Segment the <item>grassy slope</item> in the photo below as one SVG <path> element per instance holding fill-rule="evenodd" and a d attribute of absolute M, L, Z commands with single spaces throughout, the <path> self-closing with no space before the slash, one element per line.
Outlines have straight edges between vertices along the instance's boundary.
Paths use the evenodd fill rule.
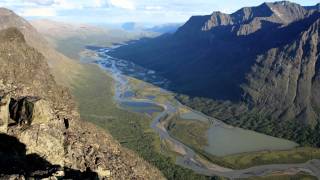
<path fill-rule="evenodd" d="M 227 167 L 235 169 L 241 169 L 248 168 L 259 165 L 278 164 L 304 163 L 311 159 L 320 158 L 320 153 L 319 149 L 303 147 L 305 148 L 300 148 L 284 151 L 267 151 L 248 153 L 231 155 L 222 157 L 213 156 L 207 153 L 202 150 L 196 149 L 200 154 L 212 162 Z"/>
<path fill-rule="evenodd" d="M 254 177 L 246 179 L 238 179 L 241 180 L 317 180 L 317 178 L 303 173 L 300 173 L 296 175 L 276 175 L 261 177 Z"/>
<path fill-rule="evenodd" d="M 189 146 L 195 148 L 204 149 L 204 148 L 207 144 L 207 137 L 206 133 L 208 130 L 209 125 L 206 123 L 194 120 L 182 120 L 177 117 L 174 117 L 170 122 L 169 120 L 167 127 L 170 134 L 171 135 L 180 141 L 183 142 Z"/>
<path fill-rule="evenodd" d="M 97 36 L 91 36 L 93 37 L 82 38 L 80 39 L 76 37 L 70 37 L 65 39 L 61 39 L 61 40 L 55 42 L 57 47 L 55 48 L 60 52 L 61 52 L 67 56 L 68 57 L 75 59 L 79 59 L 79 53 L 77 52 L 81 52 L 84 48 L 85 50 L 85 45 L 93 44 L 97 44 L 99 46 L 111 46 L 112 44 L 112 42 L 108 42 L 104 43 L 99 42 L 99 37 L 101 40 L 101 37 Z"/>

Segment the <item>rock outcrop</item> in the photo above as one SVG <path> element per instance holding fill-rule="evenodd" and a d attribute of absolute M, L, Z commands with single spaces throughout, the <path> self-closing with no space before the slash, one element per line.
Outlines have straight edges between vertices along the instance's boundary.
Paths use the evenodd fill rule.
<path fill-rule="evenodd" d="M 96 127 L 90 124 L 81 121 L 74 102 L 67 89 L 57 85 L 51 73 L 44 56 L 36 49 L 29 46 L 25 40 L 24 35 L 16 28 L 10 28 L 0 32 L 0 128 L 1 132 L 0 137 L 5 143 L 0 142 L 0 176 L 2 179 L 15 178 L 43 178 L 100 179 L 163 179 L 162 174 L 152 166 L 147 163 L 132 152 L 121 147 L 112 137 Z M 12 164 L 12 168 L 7 167 Z"/>

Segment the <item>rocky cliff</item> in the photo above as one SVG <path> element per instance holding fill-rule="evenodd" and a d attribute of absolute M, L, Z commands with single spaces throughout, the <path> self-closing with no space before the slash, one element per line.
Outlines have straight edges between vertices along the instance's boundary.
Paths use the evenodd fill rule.
<path fill-rule="evenodd" d="M 147 163 L 132 152 L 128 150 L 121 148 L 119 144 L 113 140 L 110 135 L 90 124 L 81 121 L 74 102 L 67 89 L 63 88 L 56 83 L 54 78 L 51 74 L 45 56 L 40 53 L 36 48 L 31 47 L 28 43 L 27 38 L 20 32 L 19 28 L 9 28 L 0 32 L 0 140 L 0 177 L 3 179 L 14 178 L 18 178 L 22 179 L 31 177 L 37 178 L 99 179 L 163 179 L 162 174 L 156 169 Z"/>
<path fill-rule="evenodd" d="M 320 98 L 318 90 L 320 81 L 319 76 L 320 34 L 319 35 L 320 23 L 319 17 L 314 23 L 309 26 L 307 30 L 303 31 L 296 40 L 282 47 L 270 49 L 268 52 L 258 57 L 251 71 L 247 76 L 247 83 L 245 83 L 243 87 L 246 101 L 252 106 L 260 110 L 264 113 L 271 115 L 276 119 L 297 119 L 301 122 L 308 123 L 315 125 L 319 116 Z"/>

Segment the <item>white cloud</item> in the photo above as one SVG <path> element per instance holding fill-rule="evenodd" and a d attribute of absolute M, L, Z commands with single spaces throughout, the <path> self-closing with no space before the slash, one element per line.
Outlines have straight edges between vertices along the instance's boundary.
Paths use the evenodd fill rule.
<path fill-rule="evenodd" d="M 40 5 L 51 5 L 55 2 L 52 0 L 23 0 L 23 2 L 27 2 L 28 4 L 28 2 L 33 3 Z"/>
<path fill-rule="evenodd" d="M 93 7 L 99 8 L 104 6 L 106 3 L 104 0 L 93 0 Z"/>
<path fill-rule="evenodd" d="M 136 8 L 134 2 L 130 0 L 110 0 L 110 2 L 109 0 L 110 4 L 116 7 L 117 7 L 130 10 L 135 10 Z"/>
<path fill-rule="evenodd" d="M 50 7 L 55 8 L 58 10 L 64 9 L 65 10 L 70 10 L 88 8 L 99 8 L 106 4 L 107 0 L 22 0 L 22 3 L 19 4 L 25 6 L 26 4 L 30 4 L 35 6 L 36 7 Z M 8 0 L 5 0 L 7 4 L 8 2 L 9 4 Z M 19 2 L 19 0 L 14 0 L 17 2 Z"/>
<path fill-rule="evenodd" d="M 66 9 L 82 9 L 84 5 L 82 4 L 84 3 L 79 3 L 68 0 L 54 0 L 53 6 L 57 8 Z"/>
<path fill-rule="evenodd" d="M 29 8 L 25 9 L 22 12 L 18 13 L 22 16 L 31 17 L 53 17 L 57 15 L 56 11 L 54 10 L 56 9 L 50 8 Z"/>
<path fill-rule="evenodd" d="M 211 0 L 0 0 L 0 6 L 2 6 L 13 10 L 24 17 L 51 17 L 54 19 L 67 19 L 71 21 L 102 22 L 126 22 L 130 21 L 143 22 L 161 22 L 165 23 L 170 22 L 181 22 L 186 21 L 191 15 L 202 15 L 209 14 L 213 11 L 219 10 L 226 12 L 231 12 L 243 6 L 248 6 L 257 5 L 265 1 L 271 2 L 275 0 L 229 0 L 225 1 Z M 303 5 L 310 5 L 318 3 L 320 0 L 291 0 L 298 3 L 304 2 Z"/>
<path fill-rule="evenodd" d="M 145 9 L 148 10 L 161 10 L 164 8 L 161 6 L 146 6 Z"/>

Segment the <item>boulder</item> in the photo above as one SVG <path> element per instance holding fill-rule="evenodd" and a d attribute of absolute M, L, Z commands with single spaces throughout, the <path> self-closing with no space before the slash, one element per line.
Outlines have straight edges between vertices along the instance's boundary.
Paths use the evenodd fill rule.
<path fill-rule="evenodd" d="M 39 124 L 48 122 L 52 119 L 54 118 L 53 112 L 48 102 L 42 99 L 35 97 L 22 97 L 24 98 L 15 99 L 11 99 L 9 108 L 10 110 L 10 117 L 18 124 L 22 126 L 23 125 L 28 125 Z"/>

